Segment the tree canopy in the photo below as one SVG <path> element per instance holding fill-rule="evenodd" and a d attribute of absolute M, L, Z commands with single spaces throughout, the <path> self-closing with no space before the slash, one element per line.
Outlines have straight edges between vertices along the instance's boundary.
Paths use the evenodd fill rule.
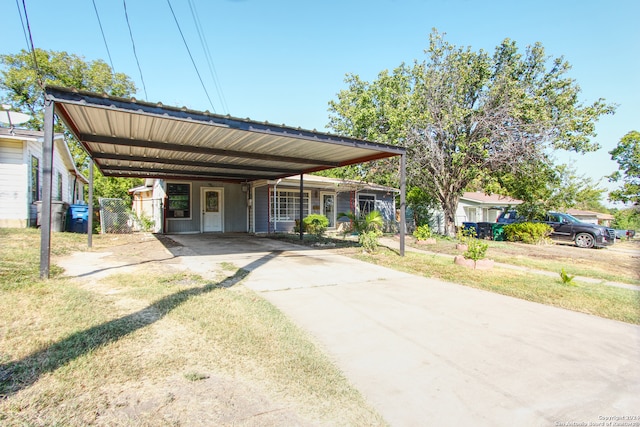
<path fill-rule="evenodd" d="M 12 109 L 29 114 L 33 118 L 25 125 L 30 129 L 43 130 L 44 85 L 54 85 L 124 97 L 131 96 L 136 90 L 134 83 L 126 74 L 113 72 L 107 63 L 101 60 L 86 61 L 83 57 L 65 52 L 49 51 L 37 49 L 33 53 L 23 50 L 17 54 L 8 54 L 0 55 L 0 99 L 2 103 L 11 105 Z M 96 195 L 104 192 L 113 198 L 115 189 L 125 190 L 115 192 L 123 197 L 128 197 L 127 189 L 138 185 L 140 180 L 101 177 L 96 176 Z M 81 171 L 87 172 L 87 155 L 78 142 L 65 128 L 62 123 L 56 123 L 54 130 L 65 135 L 75 162 Z"/>
<path fill-rule="evenodd" d="M 47 85 L 54 85 L 124 97 L 132 95 L 136 90 L 133 82 L 125 73 L 114 73 L 106 62 L 102 60 L 86 61 L 83 57 L 65 52 L 47 51 L 40 49 L 35 49 L 34 53 L 23 50 L 17 54 L 8 54 L 0 55 L 0 64 L 3 68 L 0 72 L 0 91 L 2 102 L 8 104 L 19 111 L 30 114 L 33 118 L 29 124 L 31 128 L 40 130 L 43 125 L 43 108 L 44 104 L 43 87 Z M 34 56 L 37 63 L 37 69 L 34 61 Z"/>
<path fill-rule="evenodd" d="M 407 147 L 407 174 L 409 183 L 436 197 L 443 208 L 449 234 L 454 232 L 455 213 L 460 195 L 478 178 L 509 174 L 513 177 L 531 177 L 537 179 L 537 168 L 544 167 L 551 171 L 549 150 L 562 149 L 582 153 L 596 150 L 599 146 L 590 140 L 595 134 L 595 123 L 600 116 L 614 111 L 614 107 L 601 99 L 587 105 L 582 104 L 578 97 L 580 90 L 575 80 L 567 76 L 570 66 L 563 58 L 548 58 L 542 45 L 537 43 L 520 52 L 514 40 L 505 39 L 492 54 L 450 44 L 435 30 L 431 33 L 426 61 L 415 61 L 411 66 L 402 64 L 391 72 L 384 70 L 373 83 L 364 82 L 356 75 L 347 75 L 348 88 L 340 92 L 336 101 L 330 101 L 330 126 L 335 132 Z"/>
<path fill-rule="evenodd" d="M 640 203 L 640 132 L 636 131 L 631 131 L 622 137 L 615 149 L 610 152 L 612 160 L 616 161 L 621 168 L 608 177 L 611 182 L 617 182 L 622 181 L 622 187 L 609 193 L 610 200 L 614 201 L 631 202 L 636 204 Z"/>

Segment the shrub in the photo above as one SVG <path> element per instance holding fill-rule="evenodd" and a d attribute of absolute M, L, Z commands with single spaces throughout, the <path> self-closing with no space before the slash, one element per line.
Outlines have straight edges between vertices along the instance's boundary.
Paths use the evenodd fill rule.
<path fill-rule="evenodd" d="M 421 240 L 425 240 L 431 237 L 432 237 L 433 234 L 428 224 L 424 224 L 426 225 L 421 225 L 419 226 L 414 230 L 413 235 L 416 239 Z"/>
<path fill-rule="evenodd" d="M 468 246 L 467 251 L 463 255 L 466 259 L 471 259 L 475 262 L 485 257 L 488 247 L 488 243 L 482 241 L 474 238 L 469 238 L 466 243 Z"/>
<path fill-rule="evenodd" d="M 375 230 L 371 230 L 369 231 L 365 231 L 360 234 L 358 239 L 360 244 L 366 252 L 373 253 L 377 251 L 378 247 L 378 239 L 382 234 L 382 232 Z"/>
<path fill-rule="evenodd" d="M 329 224 L 329 220 L 326 216 L 319 214 L 311 214 L 303 219 L 304 229 L 305 231 L 314 235 L 318 237 L 322 236 L 326 230 Z"/>
<path fill-rule="evenodd" d="M 506 240 L 514 242 L 519 241 L 530 244 L 538 244 L 545 243 L 552 231 L 552 229 L 549 225 L 542 223 L 523 222 L 521 223 L 515 223 L 507 225 L 503 228 Z"/>
<path fill-rule="evenodd" d="M 456 237 L 459 242 L 463 244 L 467 244 L 471 241 L 476 239 L 476 232 L 475 227 L 470 227 L 466 228 L 461 226 L 457 229 Z"/>

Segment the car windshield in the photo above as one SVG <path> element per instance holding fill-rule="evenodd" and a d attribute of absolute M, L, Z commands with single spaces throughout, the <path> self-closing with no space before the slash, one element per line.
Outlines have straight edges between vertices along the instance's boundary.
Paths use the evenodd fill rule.
<path fill-rule="evenodd" d="M 562 218 L 566 219 L 568 222 L 575 223 L 579 223 L 583 222 L 581 221 L 569 214 L 559 214 Z"/>

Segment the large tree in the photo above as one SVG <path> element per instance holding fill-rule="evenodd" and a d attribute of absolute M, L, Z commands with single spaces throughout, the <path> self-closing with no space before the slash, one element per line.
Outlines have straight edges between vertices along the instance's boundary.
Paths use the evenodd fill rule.
<path fill-rule="evenodd" d="M 540 218 L 547 210 L 563 210 L 569 208 L 576 208 L 604 212 L 608 211 L 602 203 L 605 189 L 599 187 L 591 178 L 578 175 L 574 168 L 564 164 L 554 165 L 547 159 L 537 163 L 521 165 L 515 173 L 495 174 L 495 182 L 497 186 L 491 189 L 496 192 L 506 193 L 524 202 L 516 207 L 519 213 L 529 219 Z"/>
<path fill-rule="evenodd" d="M 610 181 L 615 182 L 622 181 L 622 187 L 609 193 L 610 200 L 614 201 L 631 202 L 636 204 L 640 204 L 640 132 L 636 131 L 631 131 L 622 137 L 615 149 L 610 152 L 612 160 L 617 162 L 620 169 L 609 176 Z"/>
<path fill-rule="evenodd" d="M 134 83 L 126 74 L 113 72 L 107 63 L 101 60 L 87 61 L 82 57 L 70 53 L 36 49 L 33 53 L 23 50 L 17 54 L 0 55 L 0 99 L 3 104 L 9 104 L 13 110 L 29 114 L 32 118 L 26 125 L 29 129 L 39 130 L 43 129 L 44 86 L 49 85 L 68 87 L 116 96 L 125 97 L 131 96 L 136 90 Z M 87 172 L 87 155 L 78 142 L 67 130 L 61 122 L 55 124 L 55 131 L 65 134 L 76 164 L 83 172 Z M 102 190 L 111 195 L 113 188 L 130 188 L 139 184 L 139 180 L 111 178 L 96 179 L 96 194 L 101 195 Z M 122 196 L 128 197 L 125 190 Z"/>
<path fill-rule="evenodd" d="M 578 98 L 581 89 L 567 74 L 571 66 L 562 58 L 549 58 L 539 42 L 519 52 L 515 42 L 505 39 L 491 54 L 449 44 L 435 29 L 430 38 L 426 61 L 414 61 L 412 66 L 402 64 L 391 73 L 383 71 L 373 83 L 364 82 L 356 75 L 347 76 L 348 89 L 339 92 L 337 101 L 330 102 L 330 126 L 337 132 L 378 141 L 405 146 L 408 152 L 407 172 L 410 183 L 435 196 L 443 207 L 449 235 L 454 233 L 455 213 L 460 195 L 477 177 L 489 177 L 495 174 L 535 174 L 539 166 L 549 167 L 549 150 L 564 149 L 581 153 L 595 150 L 599 146 L 592 142 L 596 120 L 603 114 L 612 113 L 615 108 L 601 99 L 584 106 Z"/>

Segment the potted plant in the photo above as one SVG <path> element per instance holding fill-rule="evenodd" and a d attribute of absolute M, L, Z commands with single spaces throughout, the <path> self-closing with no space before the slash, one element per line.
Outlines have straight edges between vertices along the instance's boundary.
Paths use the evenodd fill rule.
<path fill-rule="evenodd" d="M 424 224 L 419 226 L 414 230 L 413 235 L 415 237 L 418 244 L 435 244 L 436 240 L 433 236 L 433 234 L 428 224 Z"/>

